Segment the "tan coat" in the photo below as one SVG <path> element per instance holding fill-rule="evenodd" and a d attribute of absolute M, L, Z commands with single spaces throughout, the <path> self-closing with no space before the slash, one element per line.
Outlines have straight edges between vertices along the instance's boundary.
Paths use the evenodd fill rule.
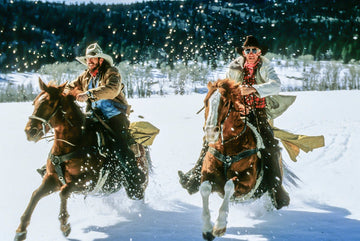
<path fill-rule="evenodd" d="M 72 89 L 76 87 L 83 91 L 89 91 L 93 96 L 95 101 L 102 99 L 109 99 L 122 104 L 128 105 L 127 101 L 124 94 L 122 90 L 123 89 L 123 85 L 121 81 L 121 76 L 117 68 L 113 67 L 109 67 L 104 75 L 100 76 L 98 87 L 89 90 L 88 88 L 91 77 L 89 70 L 87 70 L 74 80 L 69 83 L 65 88 Z"/>

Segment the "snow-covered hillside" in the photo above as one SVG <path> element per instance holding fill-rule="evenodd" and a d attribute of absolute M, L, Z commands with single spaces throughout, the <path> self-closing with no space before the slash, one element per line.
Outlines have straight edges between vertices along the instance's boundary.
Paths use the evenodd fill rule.
<path fill-rule="evenodd" d="M 360 91 L 343 91 L 317 92 L 292 92 L 298 96 L 293 106 L 274 122 L 277 127 L 300 134 L 325 136 L 325 147 L 306 153 L 301 153 L 297 163 L 293 163 L 284 152 L 284 157 L 288 165 L 301 179 L 298 188 L 288 187 L 291 198 L 290 206 L 278 211 L 268 211 L 269 200 L 266 196 L 252 203 L 231 205 L 227 232 L 224 237 L 215 239 L 225 241 L 248 240 L 360 240 L 360 208 L 358 204 L 360 194 L 357 184 L 358 171 L 360 167 L 358 148 L 360 141 L 360 116 L 357 105 L 360 101 Z M 178 183 L 177 171 L 190 169 L 198 156 L 202 142 L 202 134 L 203 116 L 194 114 L 201 108 L 204 95 L 195 94 L 186 96 L 172 96 L 128 100 L 136 112 L 132 114 L 132 120 L 137 120 L 137 115 L 142 115 L 161 130 L 152 147 L 153 171 L 144 203 L 127 199 L 123 191 L 107 197 L 85 197 L 75 195 L 71 197 L 68 204 L 72 231 L 68 240 L 147 241 L 193 241 L 202 240 L 201 231 L 201 202 L 200 193 L 190 196 Z M 1 135 L 0 144 L 1 168 L 0 181 L 2 188 L 0 199 L 0 240 L 12 240 L 19 222 L 20 217 L 28 202 L 32 192 L 40 184 L 41 178 L 35 170 L 45 162 L 51 143 L 44 141 L 37 143 L 27 142 L 23 129 L 33 108 L 30 101 L 26 103 L 0 103 L 0 131 Z M 36 208 L 28 230 L 28 241 L 53 241 L 67 240 L 62 235 L 57 217 L 59 210 L 59 198 L 57 193 L 41 200 Z M 210 206 L 213 220 L 222 200 L 215 194 L 210 197 Z"/>

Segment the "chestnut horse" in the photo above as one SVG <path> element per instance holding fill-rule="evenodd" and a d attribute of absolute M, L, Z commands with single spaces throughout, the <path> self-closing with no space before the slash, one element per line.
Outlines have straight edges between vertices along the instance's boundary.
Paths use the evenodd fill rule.
<path fill-rule="evenodd" d="M 262 182 L 263 170 L 261 161 L 258 155 L 258 150 L 264 147 L 260 136 L 253 125 L 247 122 L 245 115 L 246 107 L 237 84 L 233 81 L 225 79 L 213 83 L 209 81 L 208 86 L 209 91 L 204 101 L 205 105 L 205 124 L 204 128 L 206 141 L 209 143 L 209 148 L 204 158 L 201 173 L 201 180 L 200 191 L 203 202 L 203 211 L 202 215 L 203 221 L 203 239 L 212 241 L 217 236 L 221 236 L 225 233 L 229 208 L 229 202 L 233 200 L 244 201 L 250 198 L 258 198 L 266 191 Z M 217 192 L 223 197 L 223 201 L 219 211 L 219 215 L 214 225 L 212 226 L 209 207 L 209 197 L 212 192 Z"/>
<path fill-rule="evenodd" d="M 39 200 L 53 192 L 60 191 L 60 212 L 59 217 L 61 230 L 65 236 L 69 235 L 71 228 L 68 222 L 67 201 L 71 193 L 90 194 L 109 194 L 115 192 L 124 187 L 129 198 L 136 199 L 142 199 L 147 186 L 150 162 L 148 150 L 139 144 L 140 154 L 137 158 L 137 164 L 145 174 L 145 181 L 140 181 L 135 178 L 126 176 L 126 164 L 114 156 L 114 151 L 104 145 L 112 141 L 100 123 L 87 118 L 75 101 L 75 93 L 63 93 L 66 83 L 58 86 L 44 84 L 39 78 L 41 92 L 35 99 L 33 103 L 34 107 L 33 113 L 30 117 L 25 129 L 27 140 L 37 142 L 49 129 L 54 128 L 54 143 L 48 156 L 45 175 L 40 186 L 33 193 L 29 203 L 21 218 L 20 224 L 16 231 L 15 240 L 22 240 L 26 239 L 27 227 L 30 222 L 31 216 Z"/>

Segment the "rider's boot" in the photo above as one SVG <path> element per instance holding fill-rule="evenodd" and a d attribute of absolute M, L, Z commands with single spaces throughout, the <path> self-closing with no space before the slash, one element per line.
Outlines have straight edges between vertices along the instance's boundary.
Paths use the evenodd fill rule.
<path fill-rule="evenodd" d="M 282 168 L 282 162 L 280 148 L 276 147 L 269 150 L 264 153 L 265 157 L 265 172 L 264 177 L 269 185 L 269 190 L 270 196 L 274 205 L 276 209 L 280 209 L 285 206 L 288 206 L 290 202 L 290 198 L 288 193 L 285 189 L 282 184 L 283 175 Z"/>
<path fill-rule="evenodd" d="M 274 138 L 274 134 L 270 125 L 268 121 L 265 109 L 255 109 L 249 116 L 249 120 L 253 125 L 257 126 L 259 132 L 263 140 L 265 147 L 266 148 L 261 150 L 261 154 L 264 164 L 264 182 L 271 197 L 273 203 L 276 209 L 280 209 L 285 206 L 288 206 L 290 202 L 290 198 L 289 195 L 284 188 L 282 184 L 283 175 L 282 170 L 282 165 L 281 150 L 279 146 L 279 141 Z"/>
<path fill-rule="evenodd" d="M 201 178 L 201 171 L 204 158 L 208 149 L 208 145 L 205 141 L 201 150 L 200 155 L 194 167 L 186 173 L 185 174 L 181 171 L 177 171 L 180 179 L 179 181 L 183 188 L 187 190 L 189 194 L 193 194 L 197 192 L 199 189 Z"/>
<path fill-rule="evenodd" d="M 120 161 L 122 162 L 124 170 L 124 175 L 127 183 L 128 184 L 124 186 L 128 197 L 134 200 L 140 200 L 144 198 L 144 187 L 143 185 L 146 181 L 146 177 L 145 173 L 137 164 L 137 159 L 135 156 L 134 152 L 129 148 L 127 148 L 125 152 L 121 154 Z"/>
<path fill-rule="evenodd" d="M 143 184 L 146 180 L 146 176 L 144 172 L 138 167 L 137 163 L 137 159 L 133 151 L 128 147 L 136 142 L 131 137 L 128 130 L 129 124 L 127 117 L 123 114 L 119 114 L 109 119 L 109 125 L 113 132 L 115 136 L 115 141 L 113 144 L 113 149 L 118 150 L 118 158 L 122 165 L 124 169 L 124 174 L 128 182 L 136 186 Z"/>
<path fill-rule="evenodd" d="M 146 175 L 145 174 L 137 164 L 137 159 L 135 156 L 134 152 L 129 148 L 121 150 L 123 152 L 121 156 L 121 157 L 125 167 L 125 175 L 126 179 L 136 185 L 142 184 L 144 183 L 146 179 Z"/>
<path fill-rule="evenodd" d="M 288 206 L 290 202 L 290 198 L 288 192 L 284 189 L 283 185 L 273 188 L 270 193 L 272 201 L 276 209 L 278 209 L 278 210 L 285 206 Z"/>

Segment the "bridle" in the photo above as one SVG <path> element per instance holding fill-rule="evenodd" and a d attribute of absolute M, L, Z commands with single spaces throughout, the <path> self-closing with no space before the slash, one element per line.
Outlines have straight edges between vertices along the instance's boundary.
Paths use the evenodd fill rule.
<path fill-rule="evenodd" d="M 66 117 L 66 111 L 63 110 L 60 101 L 59 102 L 56 107 L 52 113 L 47 119 L 40 117 L 36 115 L 32 115 L 27 118 L 32 119 L 40 121 L 42 124 L 43 135 L 44 137 L 42 138 L 49 138 L 47 137 L 46 136 L 46 126 L 48 126 L 50 130 L 53 129 L 52 124 L 51 126 L 50 120 L 56 115 L 59 110 L 61 110 L 63 117 L 72 127 L 73 125 L 70 120 Z M 65 140 L 58 138 L 56 140 L 64 142 L 72 146 L 76 146 L 76 145 L 66 140 Z M 51 135 L 50 137 L 52 137 Z"/>
<path fill-rule="evenodd" d="M 244 118 L 245 120 L 244 128 L 243 129 L 238 135 L 231 137 L 228 139 L 224 140 L 223 131 L 223 125 L 224 123 L 230 115 L 231 111 L 239 112 L 241 112 L 236 110 L 232 101 L 230 99 L 229 103 L 229 107 L 227 113 L 225 117 L 221 122 L 219 126 L 220 127 L 220 131 L 221 141 L 222 145 L 223 145 L 238 138 L 244 134 L 247 128 L 247 118 L 245 117 L 242 117 L 242 119 Z M 245 105 L 245 111 L 246 109 L 246 105 L 245 98 L 246 97 L 242 96 L 244 105 Z"/>
<path fill-rule="evenodd" d="M 46 134 L 46 125 L 47 127 L 48 125 L 49 129 L 53 129 L 52 125 L 50 124 L 50 120 L 56 115 L 61 105 L 59 100 L 59 104 L 56 107 L 53 112 L 47 119 L 40 117 L 36 115 L 32 115 L 27 118 L 32 119 L 34 119 L 39 121 L 42 122 L 42 126 L 44 137 Z"/>
<path fill-rule="evenodd" d="M 235 155 L 230 156 L 221 152 L 214 147 L 210 146 L 207 151 L 224 164 L 224 174 L 226 178 L 227 172 L 233 163 L 235 163 L 239 161 L 252 155 L 257 154 L 259 149 L 257 147 L 252 149 L 248 149 L 241 152 Z M 245 118 L 244 126 L 240 133 L 224 141 L 223 131 L 223 127 L 224 123 L 230 115 L 231 111 L 238 112 L 241 116 L 241 112 L 235 108 L 235 102 L 230 99 L 228 102 L 228 108 L 227 112 L 225 116 L 220 123 L 219 119 L 223 117 L 219 117 L 218 121 L 221 125 L 218 125 L 220 129 L 221 143 L 223 145 L 240 137 L 246 132 L 248 124 L 251 130 L 252 125 L 249 123 L 247 123 L 247 117 L 241 117 L 242 119 Z M 259 176 L 256 183 L 256 190 L 262 180 L 263 170 L 262 167 Z M 243 103 L 245 106 L 245 113 L 247 107 L 243 96 Z"/>

